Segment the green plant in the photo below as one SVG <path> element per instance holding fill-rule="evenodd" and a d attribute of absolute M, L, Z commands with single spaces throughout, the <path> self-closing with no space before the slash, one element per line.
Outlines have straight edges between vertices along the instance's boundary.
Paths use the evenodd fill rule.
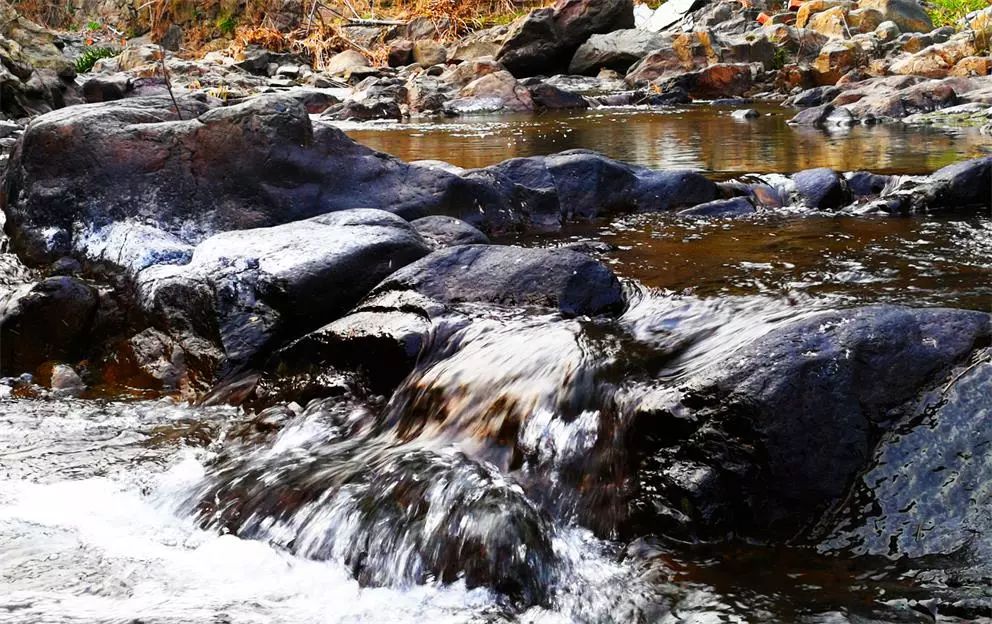
<path fill-rule="evenodd" d="M 77 59 L 75 63 L 75 69 L 78 74 L 82 74 L 91 71 L 96 62 L 103 58 L 115 57 L 119 52 L 109 47 L 87 47 Z"/>
<path fill-rule="evenodd" d="M 102 30 L 102 26 L 99 22 L 91 21 L 86 24 L 86 30 L 91 31 L 97 31 Z"/>
<path fill-rule="evenodd" d="M 222 35 L 227 36 L 232 36 L 236 29 L 237 21 L 231 13 L 218 18 L 215 25 Z"/>
<path fill-rule="evenodd" d="M 989 6 L 986 0 L 932 0 L 929 4 L 928 11 L 935 26 L 956 25 L 963 17 L 972 12 Z"/>

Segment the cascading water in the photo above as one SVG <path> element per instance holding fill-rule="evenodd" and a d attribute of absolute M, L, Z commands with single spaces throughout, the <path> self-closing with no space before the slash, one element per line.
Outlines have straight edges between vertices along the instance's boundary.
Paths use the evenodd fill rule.
<path fill-rule="evenodd" d="M 790 550 L 679 544 L 663 537 L 628 540 L 633 469 L 642 440 L 635 407 L 646 391 L 665 392 L 693 374 L 729 360 L 737 349 L 772 330 L 837 303 L 831 296 L 721 293 L 721 297 L 704 298 L 630 285 L 627 310 L 616 320 L 566 318 L 545 312 L 461 305 L 455 319 L 437 318 L 433 341 L 410 373 L 388 397 L 319 399 L 306 405 L 277 405 L 253 416 L 234 408 L 181 407 L 168 402 L 100 403 L 59 399 L 0 404 L 0 622 L 373 622 L 394 621 L 644 622 L 777 621 L 829 621 L 841 606 L 854 610 L 885 595 L 913 596 L 909 573 L 887 562 L 858 567 Z M 818 258 L 782 270 L 786 279 L 823 280 Z M 638 248 L 619 254 L 632 264 L 642 259 Z M 959 245 L 959 254 L 982 253 Z M 981 286 L 963 289 L 982 297 Z"/>

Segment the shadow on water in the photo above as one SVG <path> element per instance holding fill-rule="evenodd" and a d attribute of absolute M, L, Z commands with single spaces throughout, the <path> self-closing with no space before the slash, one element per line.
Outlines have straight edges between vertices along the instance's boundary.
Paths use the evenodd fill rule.
<path fill-rule="evenodd" d="M 732 108 L 703 105 L 667 110 L 599 109 L 578 113 L 549 113 L 538 115 L 508 115 L 415 121 L 408 123 L 365 123 L 341 124 L 351 137 L 375 149 L 408 160 L 442 160 L 466 168 L 484 167 L 509 158 L 549 154 L 570 149 L 593 149 L 618 160 L 652 168 L 690 168 L 713 173 L 718 178 L 744 173 L 789 173 L 815 167 L 830 167 L 840 171 L 863 170 L 889 174 L 926 174 L 948 164 L 988 153 L 990 140 L 975 128 L 946 129 L 889 124 L 827 130 L 791 127 L 786 123 L 796 111 L 771 104 L 750 104 L 764 113 L 761 117 L 745 121 L 731 118 Z"/>

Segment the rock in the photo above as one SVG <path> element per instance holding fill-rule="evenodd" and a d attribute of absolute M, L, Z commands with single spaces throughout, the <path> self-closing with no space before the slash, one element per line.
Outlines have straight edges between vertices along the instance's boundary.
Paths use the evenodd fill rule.
<path fill-rule="evenodd" d="M 502 46 L 509 31 L 508 26 L 498 26 L 492 28 L 474 31 L 448 48 L 448 59 L 455 62 L 470 61 L 486 58 L 495 58 Z"/>
<path fill-rule="evenodd" d="M 826 85 L 834 84 L 843 75 L 860 64 L 863 58 L 863 53 L 855 42 L 843 40 L 833 40 L 821 48 L 820 52 L 813 64 L 813 68 L 816 74 L 816 78 L 819 84 Z"/>
<path fill-rule="evenodd" d="M 643 26 L 644 29 L 651 32 L 659 32 L 668 29 L 684 19 L 695 9 L 702 3 L 698 0 L 673 0 L 662 4 L 657 8 Z"/>
<path fill-rule="evenodd" d="M 974 367 L 962 370 L 939 389 L 925 396 L 913 412 L 884 437 L 874 453 L 868 470 L 856 480 L 850 501 L 828 519 L 837 524 L 819 546 L 821 550 L 860 555 L 915 558 L 938 555 L 952 556 L 951 565 L 974 565 L 975 560 L 988 562 L 990 553 L 987 544 L 973 537 L 992 531 L 992 518 L 988 510 L 988 485 L 992 472 L 986 447 L 991 443 L 992 408 L 988 399 L 988 389 L 992 383 L 992 368 L 987 351 Z"/>
<path fill-rule="evenodd" d="M 730 218 L 752 214 L 756 212 L 754 205 L 750 199 L 743 197 L 737 197 L 730 199 L 713 201 L 704 203 L 691 208 L 681 210 L 677 213 L 681 216 L 691 216 L 721 218 Z"/>
<path fill-rule="evenodd" d="M 874 9 L 880 12 L 885 20 L 895 23 L 902 33 L 919 32 L 927 33 L 934 29 L 932 20 L 925 10 L 914 0 L 859 0 L 859 7 L 863 9 Z"/>
<path fill-rule="evenodd" d="M 894 78 L 905 79 L 900 82 L 887 82 L 887 78 L 867 80 L 859 84 L 857 89 L 847 89 L 836 99 L 834 103 L 844 103 L 844 107 L 857 119 L 899 119 L 915 113 L 925 113 L 955 105 L 960 102 L 956 92 L 970 90 L 974 86 L 967 84 L 967 79 L 953 78 L 942 80 L 924 80 L 919 78 L 899 76 Z"/>
<path fill-rule="evenodd" d="M 73 360 L 80 356 L 86 346 L 97 305 L 97 295 L 94 289 L 75 277 L 49 277 L 35 284 L 28 284 L 9 290 L 0 301 L 0 372 L 7 376 L 33 371 L 44 362 L 50 360 Z"/>
<path fill-rule="evenodd" d="M 593 35 L 577 49 L 569 65 L 568 72 L 574 74 L 596 75 L 603 68 L 611 69 L 624 74 L 632 65 L 652 52 L 670 45 L 671 41 L 670 37 L 641 29 L 627 29 L 604 34 Z"/>
<path fill-rule="evenodd" d="M 992 157 L 983 157 L 948 165 L 931 175 L 925 189 L 925 204 L 928 210 L 945 209 L 955 210 L 973 208 L 986 208 L 992 204 Z"/>
<path fill-rule="evenodd" d="M 557 110 L 584 109 L 589 107 L 589 102 L 581 96 L 543 82 L 527 87 L 536 110 Z"/>
<path fill-rule="evenodd" d="M 802 29 L 807 28 L 810 21 L 817 15 L 835 8 L 847 9 L 852 7 L 853 3 L 843 0 L 809 0 L 801 5 L 796 13 L 796 20 L 795 24 L 796 28 Z"/>
<path fill-rule="evenodd" d="M 704 68 L 721 61 L 721 48 L 711 33 L 703 31 L 683 34 L 672 39 L 672 44 L 657 50 L 643 58 L 632 66 L 627 73 L 625 79 L 628 84 L 635 85 L 679 75 L 685 72 Z"/>
<path fill-rule="evenodd" d="M 262 96 L 238 105 L 207 111 L 207 105 L 192 99 L 182 100 L 186 121 L 177 121 L 170 98 L 132 98 L 119 102 L 68 108 L 33 120 L 11 158 L 0 203 L 7 214 L 11 248 L 30 261 L 45 264 L 65 255 L 83 257 L 97 235 L 114 222 L 146 222 L 186 244 L 194 244 L 219 231 L 271 226 L 336 210 L 383 206 L 411 219 L 439 212 L 459 213 L 447 203 L 452 187 L 460 178 L 439 170 L 411 166 L 358 145 L 340 131 L 323 123 L 314 127 L 304 105 L 289 96 Z M 475 201 L 462 190 L 458 201 Z"/>
<path fill-rule="evenodd" d="M 79 397 L 84 393 L 86 386 L 82 379 L 72 367 L 64 364 L 55 364 L 52 369 L 50 383 L 50 387 L 54 395 L 61 398 L 72 397 Z"/>
<path fill-rule="evenodd" d="M 760 117 L 760 113 L 756 110 L 752 109 L 740 109 L 732 112 L 731 115 L 734 119 L 746 120 L 750 119 L 754 119 Z"/>
<path fill-rule="evenodd" d="M 844 493 L 867 464 L 878 435 L 907 415 L 919 394 L 932 388 L 990 335 L 990 315 L 973 311 L 875 306 L 820 313 L 780 326 L 678 388 L 663 387 L 645 397 L 627 437 L 645 452 L 637 470 L 639 485 L 631 506 L 640 529 L 658 533 L 718 537 L 730 534 L 761 539 L 791 539 Z M 676 418 L 687 424 L 679 431 L 665 424 Z"/>
<path fill-rule="evenodd" d="M 474 80 L 461 89 L 459 97 L 451 101 L 445 106 L 445 110 L 461 114 L 475 112 L 489 112 L 503 110 L 514 112 L 525 112 L 534 110 L 534 102 L 528 89 L 522 85 L 508 71 L 499 71 L 481 76 Z"/>
<path fill-rule="evenodd" d="M 951 76 L 986 76 L 992 73 L 992 59 L 987 56 L 967 56 L 958 61 L 949 72 Z"/>
<path fill-rule="evenodd" d="M 872 197 L 880 195 L 888 186 L 892 180 L 891 176 L 874 174 L 869 172 L 860 171 L 845 174 L 846 185 L 854 198 Z"/>
<path fill-rule="evenodd" d="M 354 70 L 369 67 L 368 60 L 360 53 L 354 50 L 345 50 L 335 55 L 329 59 L 324 68 L 325 73 L 335 76 L 349 76 Z"/>
<path fill-rule="evenodd" d="M 507 246 L 467 245 L 440 250 L 392 274 L 376 287 L 373 295 L 391 291 L 414 291 L 443 303 L 480 302 L 517 306 L 544 306 L 554 308 L 569 316 L 615 314 L 624 307 L 624 299 L 620 283 L 605 265 L 583 254 L 568 250 L 533 249 Z"/>
<path fill-rule="evenodd" d="M 848 12 L 847 19 L 851 27 L 863 33 L 874 32 L 875 34 L 884 36 L 891 33 L 887 30 L 879 31 L 879 27 L 884 23 L 893 23 L 891 22 L 886 22 L 884 15 L 880 12 L 874 9 L 868 8 L 859 8 Z M 899 35 L 897 31 L 892 38 Z"/>
<path fill-rule="evenodd" d="M 387 65 L 390 67 L 402 67 L 410 64 L 414 62 L 413 49 L 413 42 L 406 40 L 400 40 L 389 43 Z"/>
<path fill-rule="evenodd" d="M 792 180 L 803 204 L 814 210 L 828 210 L 840 208 L 849 202 L 850 194 L 844 178 L 830 168 L 818 168 L 798 172 L 792 176 Z"/>
<path fill-rule="evenodd" d="M 430 216 L 412 221 L 411 225 L 424 240 L 435 249 L 473 244 L 486 244 L 490 242 L 487 236 L 475 227 L 459 219 L 445 216 Z"/>
<path fill-rule="evenodd" d="M 848 21 L 848 11 L 844 8 L 840 6 L 836 6 L 827 10 L 813 14 L 809 20 L 805 27 L 813 31 L 818 32 L 830 38 L 836 38 L 843 39 L 849 37 L 851 28 Z M 799 20 L 802 17 L 800 12 Z"/>
<path fill-rule="evenodd" d="M 947 76 L 954 63 L 949 63 L 937 46 L 931 46 L 921 51 L 893 62 L 890 67 L 890 71 L 895 74 L 924 76 L 934 78 L 942 78 Z"/>
<path fill-rule="evenodd" d="M 660 85 L 661 90 L 665 91 L 675 87 L 682 89 L 695 99 L 710 99 L 731 96 L 740 96 L 746 94 L 753 84 L 754 66 L 747 64 L 727 64 L 719 63 L 693 72 L 689 72 L 668 80 Z"/>
<path fill-rule="evenodd" d="M 443 65 L 447 60 L 447 53 L 445 48 L 440 42 L 430 39 L 419 40 L 414 42 L 412 48 L 413 61 L 424 67 L 428 67 L 436 65 Z"/>
<path fill-rule="evenodd" d="M 592 35 L 633 27 L 633 2 L 629 0 L 558 0 L 553 8 L 536 10 L 514 23 L 496 57 L 510 72 L 519 77 L 540 74 L 551 74 L 564 72 L 579 46 Z"/>
<path fill-rule="evenodd" d="M 191 379 L 187 364 L 187 354 L 184 348 L 168 335 L 153 328 L 146 329 L 116 344 L 112 350 L 111 354 L 103 364 L 103 382 L 112 387 L 122 387 L 169 392 L 179 390 L 182 386 L 195 383 L 195 379 Z"/>
<path fill-rule="evenodd" d="M 132 81 L 125 73 L 111 76 L 98 76 L 87 79 L 82 86 L 82 94 L 87 103 L 103 102 L 124 99 L 134 88 Z"/>
<path fill-rule="evenodd" d="M 395 270 L 429 253 L 429 247 L 406 221 L 381 210 L 348 210 L 272 227 L 221 233 L 199 243 L 190 262 L 184 265 L 159 265 L 143 270 L 137 278 L 140 305 L 153 318 L 174 333 L 190 333 L 215 341 L 223 348 L 229 371 L 272 348 L 279 341 L 297 337 L 345 314 L 381 280 Z"/>
<path fill-rule="evenodd" d="M 879 39 L 884 42 L 893 41 L 899 37 L 902 32 L 896 23 L 890 20 L 886 20 L 878 25 L 874 32 Z"/>

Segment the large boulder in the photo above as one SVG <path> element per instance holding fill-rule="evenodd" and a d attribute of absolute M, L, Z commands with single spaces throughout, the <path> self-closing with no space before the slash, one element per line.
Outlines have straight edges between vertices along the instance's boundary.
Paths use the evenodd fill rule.
<path fill-rule="evenodd" d="M 620 283 L 610 269 L 600 262 L 580 253 L 565 249 L 547 250 L 508 246 L 468 245 L 440 250 L 392 274 L 374 289 L 373 296 L 389 291 L 412 291 L 444 303 L 478 302 L 520 306 L 535 305 L 556 309 L 567 315 L 593 315 L 619 312 L 625 303 Z"/>
<path fill-rule="evenodd" d="M 604 68 L 624 73 L 635 63 L 652 52 L 670 45 L 671 40 L 668 36 L 640 29 L 627 29 L 604 34 L 593 35 L 577 49 L 569 65 L 568 72 L 572 74 L 580 74 L 595 75 Z"/>
<path fill-rule="evenodd" d="M 355 143 L 340 131 L 326 124 L 312 124 L 304 104 L 289 96 L 262 96 L 235 106 L 210 110 L 199 100 L 183 99 L 181 121 L 168 98 L 135 98 L 124 101 L 73 107 L 36 118 L 27 128 L 11 159 L 0 202 L 7 216 L 12 249 L 29 261 L 41 263 L 80 251 L 84 243 L 115 223 L 131 221 L 152 225 L 190 245 L 220 231 L 271 226 L 334 211 L 353 208 L 383 208 L 411 219 L 447 209 L 445 196 L 457 176 L 439 170 L 408 165 Z"/>
<path fill-rule="evenodd" d="M 73 277 L 60 276 L 49 278 L 37 283 L 24 285 L 7 291 L 0 299 L 0 375 L 13 375 L 33 371 L 47 360 L 74 360 L 82 354 L 92 326 L 98 303 L 97 293 L 93 288 Z"/>
<path fill-rule="evenodd" d="M 474 80 L 461 89 L 459 97 L 445 104 L 445 110 L 454 113 L 490 112 L 503 110 L 514 112 L 525 112 L 534 110 L 534 103 L 529 90 L 517 81 L 511 73 L 501 70 L 492 73 L 488 73 Z"/>
<path fill-rule="evenodd" d="M 222 347 L 228 369 L 248 362 L 281 340 L 291 339 L 345 314 L 388 274 L 430 252 L 430 248 L 407 221 L 382 210 L 359 209 L 336 212 L 273 227 L 233 231 L 218 234 L 200 243 L 186 265 L 157 265 L 142 270 L 136 278 L 140 306 L 161 326 L 178 335 L 192 334 L 212 341 Z"/>
<path fill-rule="evenodd" d="M 0 2 L 0 113 L 14 117 L 22 117 L 35 115 L 80 102 L 74 82 L 75 67 L 56 45 L 57 34 L 42 27 L 19 15 L 12 5 L 7 2 Z"/>
<path fill-rule="evenodd" d="M 561 73 L 567 70 L 568 65 L 577 49 L 593 34 L 606 33 L 634 26 L 632 0 L 558 0 L 553 8 L 539 9 L 520 19 L 513 25 L 496 57 L 512 73 L 517 76 Z"/>
<path fill-rule="evenodd" d="M 830 504 L 842 497 L 869 459 L 878 435 L 904 415 L 918 395 L 943 380 L 948 371 L 989 339 L 992 326 L 990 314 L 971 311 L 879 306 L 816 314 L 787 324 L 744 346 L 720 364 L 677 387 L 663 386 L 644 397 L 629 435 L 635 449 L 642 449 L 633 509 L 638 530 L 663 533 L 683 532 L 711 536 L 735 534 L 770 539 L 793 537 Z"/>
<path fill-rule="evenodd" d="M 916 0 L 860 0 L 858 7 L 864 9 L 874 9 L 880 12 L 884 20 L 894 22 L 903 33 L 918 32 L 928 33 L 933 30 L 933 23 L 929 15 Z"/>

